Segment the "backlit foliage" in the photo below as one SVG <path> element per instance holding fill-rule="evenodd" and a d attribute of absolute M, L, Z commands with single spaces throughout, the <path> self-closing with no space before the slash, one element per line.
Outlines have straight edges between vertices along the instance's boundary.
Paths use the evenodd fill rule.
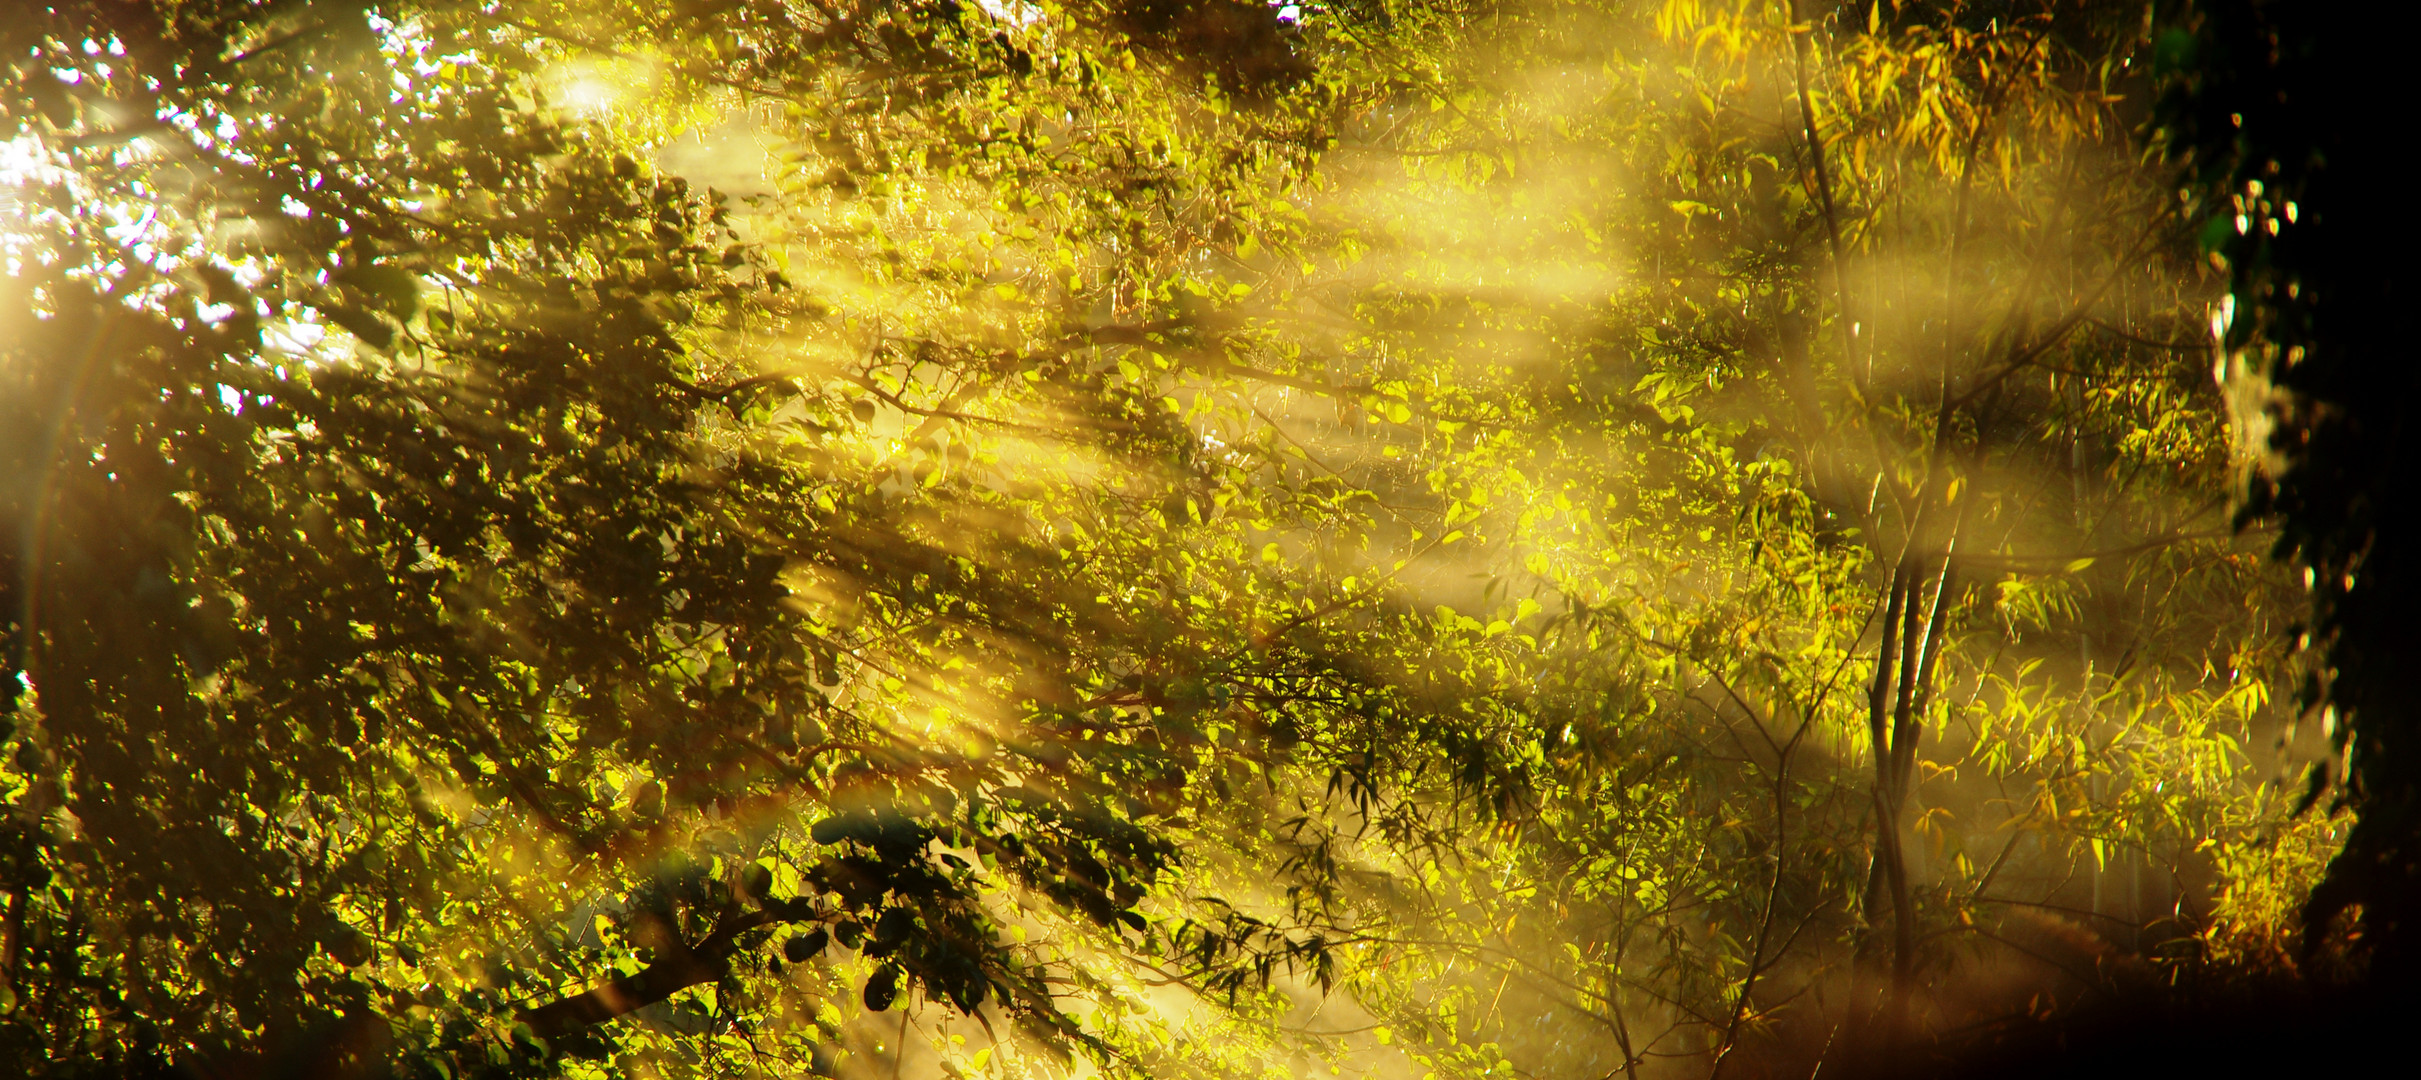
<path fill-rule="evenodd" d="M 1030 1075 L 1604 1075 L 1751 1069 L 2028 1015 L 2097 988 L 2284 963 L 2285 915 L 2335 838 L 2325 817 L 2287 824 L 2282 584 L 2226 519 L 2236 446 L 2207 345 L 2219 285 L 2136 130 L 2151 85 L 2143 11 L 2119 6 L 1249 3 L 222 3 L 58 5 L 0 29 L 8 64 L 0 417 L 9 715 L 0 1054 L 34 1075 L 183 1066 L 417 1076 Z"/>

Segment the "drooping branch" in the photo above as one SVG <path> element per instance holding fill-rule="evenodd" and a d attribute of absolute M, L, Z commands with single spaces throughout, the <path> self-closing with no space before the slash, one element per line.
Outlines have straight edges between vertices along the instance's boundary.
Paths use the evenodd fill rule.
<path fill-rule="evenodd" d="M 1168 342 L 1158 336 L 1167 331 L 1192 325 L 1182 320 L 1170 320 L 1143 326 L 1105 326 L 1091 330 L 1088 335 L 1090 342 L 1096 344 L 1118 344 L 1147 349 L 1183 360 L 1209 373 L 1284 386 L 1327 397 L 1346 397 L 1366 392 L 1368 387 L 1334 385 L 1307 378 L 1256 368 L 1230 360 L 1214 347 L 1224 339 L 1215 338 L 1206 346 L 1187 346 Z"/>
<path fill-rule="evenodd" d="M 1842 361 L 1863 397 L 1871 380 L 1871 357 L 1863 370 L 1856 365 L 1855 345 L 1857 333 L 1846 275 L 1845 252 L 1837 207 L 1809 85 L 1808 54 L 1814 27 L 1804 26 L 1797 0 L 1789 0 L 1787 32 L 1792 39 L 1797 101 L 1800 109 L 1803 137 L 1827 235 L 1842 341 Z"/>

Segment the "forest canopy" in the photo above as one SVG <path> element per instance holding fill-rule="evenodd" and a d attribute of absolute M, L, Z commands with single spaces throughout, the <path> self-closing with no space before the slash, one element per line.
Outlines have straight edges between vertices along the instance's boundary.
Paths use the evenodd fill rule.
<path fill-rule="evenodd" d="M 2412 969 L 2421 788 L 2402 694 L 2402 373 L 2380 374 L 2394 292 L 2348 256 L 2384 199 L 2335 115 L 2317 19 L 2254 3 L 1229 0 L 26 0 L 0 26 L 0 1062 L 28 1076 L 674 1077 L 1791 1076 L 1948 1054 L 2101 1000 Z"/>

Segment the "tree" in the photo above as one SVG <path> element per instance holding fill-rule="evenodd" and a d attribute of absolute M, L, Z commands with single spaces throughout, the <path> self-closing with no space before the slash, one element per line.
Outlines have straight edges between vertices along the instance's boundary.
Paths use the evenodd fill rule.
<path fill-rule="evenodd" d="M 769 338 L 831 309 L 776 268 L 783 253 L 740 237 L 725 205 L 646 165 L 544 97 L 560 57 L 618 61 L 635 42 L 664 52 L 672 76 L 858 110 L 849 69 L 922 103 L 902 114 L 978 145 L 963 126 L 1035 70 L 1034 57 L 955 6 L 798 13 L 770 4 L 678 11 L 235 3 L 194 6 L 61 5 L 9 27 L 12 144 L 24 163 L 10 253 L 8 638 L 14 733 L 7 979 L 12 1060 L 57 1070 L 167 1063 L 244 1073 L 264 1054 L 314 1053 L 372 1068 L 400 1035 L 409 1072 L 615 1048 L 594 1026 L 697 986 L 712 994 L 658 1022 L 723 1035 L 743 1001 L 836 941 L 867 959 L 862 1000 L 877 1012 L 911 990 L 971 1013 L 991 1002 L 1059 1043 L 1091 1044 L 1002 919 L 1074 917 L 1104 942 L 1146 927 L 1131 906 L 1172 860 L 1163 777 L 1180 745 L 1110 736 L 1082 709 L 1107 704 L 1190 717 L 1210 692 L 1169 670 L 1204 645 L 1138 585 L 1129 553 L 1012 513 L 929 424 L 1003 379 L 1026 401 L 1091 416 L 1108 432 L 1109 466 L 1181 495 L 1186 447 L 1155 400 L 1069 362 L 1063 328 L 906 342 L 833 320 L 873 348 L 864 370 L 814 380 L 753 365 Z M 1112 538 L 1142 515 L 1175 525 L 1187 504 L 1134 491 L 1056 508 Z M 892 159 L 904 134 L 844 127 L 825 184 L 848 188 L 855 149 Z M 1072 94 L 1104 72 L 1082 57 L 1033 83 Z M 1153 163 L 1109 161 L 1112 189 L 1151 183 Z M 1042 145 L 1031 140 L 962 169 L 1020 168 Z M 832 1025 L 779 1032 L 805 1060 Z M 917 723 L 948 702 L 975 720 Z"/>
<path fill-rule="evenodd" d="M 2410 26 L 2402 11 L 2384 23 L 2340 5 L 2194 4 L 2160 40 L 2178 79 L 2161 104 L 2161 133 L 2203 222 L 2202 243 L 2229 275 L 2229 305 L 2220 327 L 2235 377 L 2255 387 L 2271 457 L 2253 477 L 2240 520 L 2278 522 L 2277 557 L 2302 563 L 2311 606 L 2307 634 L 2315 669 L 2301 691 L 2304 708 L 2325 711 L 2342 767 L 2314 766 L 2306 809 L 2334 782 L 2338 807 L 2353 807 L 2357 821 L 2305 912 L 2307 954 L 2318 952 L 2348 909 L 2359 909 L 2359 953 L 2381 980 L 2402 983 L 2412 978 L 2421 902 L 2421 790 L 2403 661 L 2421 648 L 2410 623 L 2413 443 L 2404 414 L 2414 383 L 2402 361 L 2401 298 L 2410 292 L 2405 258 L 2413 233 L 2394 187 L 2394 151 L 2358 120 L 2361 105 L 2388 91 L 2394 60 L 2387 44 Z"/>
<path fill-rule="evenodd" d="M 1528 1038 L 1521 1061 L 1594 1075 L 1670 1052 L 1722 1060 L 1737 1044 L 1803 1040 L 1808 1053 L 1928 984 L 1955 988 L 1962 949 L 2023 951 L 2032 905 L 2128 919 L 2127 948 L 2197 949 L 2150 907 L 2140 881 L 2164 868 L 2185 905 L 2206 844 L 2253 850 L 2277 797 L 2240 788 L 2274 664 L 2272 584 L 2221 524 L 2229 454 L 2196 329 L 2205 288 L 2163 182 L 2138 163 L 2122 95 L 2141 93 L 2139 25 L 2090 7 L 1881 6 L 1802 25 L 1785 9 L 1572 5 L 1404 15 L 1382 29 L 1350 23 L 1368 102 L 1328 164 L 1337 232 L 1362 261 L 1302 302 L 1357 320 L 1332 355 L 1362 384 L 1412 386 L 1409 416 L 1436 419 L 1396 467 L 1341 433 L 1326 456 L 1366 463 L 1357 482 L 1420 489 L 1499 596 L 1535 596 L 1542 652 L 1572 658 L 1508 680 L 1573 694 L 1566 702 L 1517 699 L 1555 772 L 1518 845 L 1436 843 L 1487 870 L 1424 908 L 1464 950 L 1376 982 L 1400 1022 L 1455 1048 L 1525 980 L 1535 1009 L 1595 1017 L 1605 1035 Z M 1935 992 L 1927 1025 L 1956 1026 L 2002 1007 Z M 2104 901 L 2104 866 L 2138 882 L 2126 901 Z M 1840 969 L 1872 966 L 1841 1005 Z M 1405 852 L 1404 878 L 1434 873 Z"/>
<path fill-rule="evenodd" d="M 1874 1056 L 1892 1039 L 2021 1011 L 1962 976 L 2068 933 L 2189 973 L 2235 919 L 2255 944 L 2301 863 L 2261 840 L 2277 799 L 2251 756 L 2279 652 L 2260 558 L 2213 526 L 2229 469 L 2221 403 L 2193 346 L 2208 285 L 2166 185 L 2127 143 L 2141 24 L 2099 5 L 1703 9 L 1690 5 L 506 4 L 63 6 L 9 38 L 16 183 L 6 360 L 11 565 L 10 1053 L 56 1072 L 177 1067 L 555 1075 L 818 1071 L 931 1023 L 950 1069 L 1045 1074 L 1070 1050 L 1117 1075 L 1256 1072 L 1289 1060 L 1601 1076 L 1677 1055 L 1726 1072 L 1767 1054 Z M 770 143 L 770 169 L 716 167 L 710 137 Z M 2012 913 L 2059 908 L 2099 922 L 2093 933 Z"/>

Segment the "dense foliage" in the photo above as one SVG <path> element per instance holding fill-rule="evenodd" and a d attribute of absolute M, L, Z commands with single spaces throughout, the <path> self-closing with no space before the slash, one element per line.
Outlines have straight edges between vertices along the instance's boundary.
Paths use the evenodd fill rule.
<path fill-rule="evenodd" d="M 0 766 L 0 1059 L 31 1075 L 1076 1075 L 1730 1073 L 1870 1060 L 2113 993 L 2276 970 L 2340 819 L 2292 813 L 2313 749 L 2298 746 L 2293 585 L 2228 515 L 2254 440 L 2246 379 L 2213 381 L 2212 313 L 2251 309 L 2249 262 L 2146 144 L 2158 92 L 2177 148 L 2217 155 L 2174 118 L 2222 97 L 2184 76 L 2216 22 L 2087 0 L 1812 7 L 1544 0 L 1503 4 L 1018 3 L 61 1 L 2 22 L 0 514 L 9 760 Z M 2283 495 L 2289 544 L 2334 573 L 2358 550 Z M 2322 624 L 2345 671 L 2360 633 Z"/>

